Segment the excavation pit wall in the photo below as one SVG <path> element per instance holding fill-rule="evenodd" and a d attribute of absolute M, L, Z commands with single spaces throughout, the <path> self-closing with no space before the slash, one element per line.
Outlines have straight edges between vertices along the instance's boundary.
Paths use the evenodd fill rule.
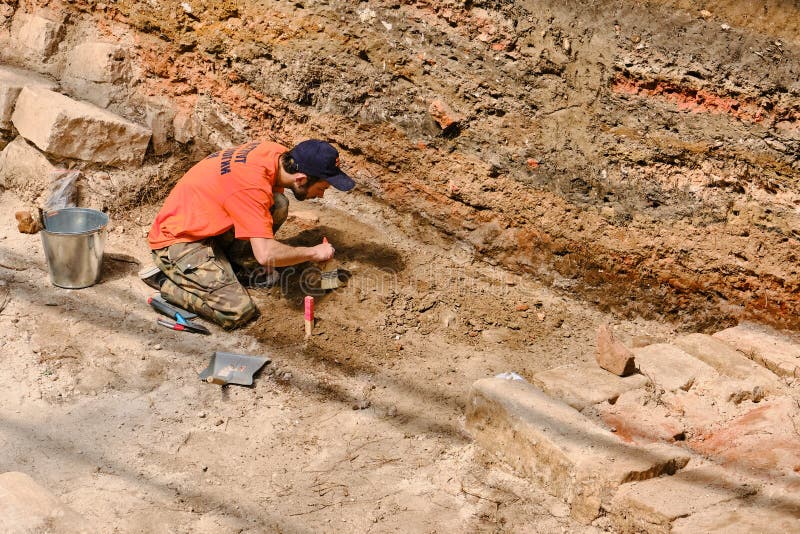
<path fill-rule="evenodd" d="M 114 212 L 136 204 L 158 202 L 186 169 L 209 152 L 253 138 L 269 138 L 290 145 L 308 136 L 329 139 L 340 147 L 344 166 L 360 182 L 357 194 L 379 199 L 412 236 L 441 231 L 460 243 L 466 255 L 537 276 L 606 310 L 676 321 L 691 330 L 717 331 L 747 317 L 796 329 L 800 310 L 797 251 L 800 234 L 799 131 L 798 39 L 788 22 L 800 20 L 799 8 L 775 1 L 753 14 L 734 2 L 715 2 L 704 10 L 685 2 L 597 3 L 590 8 L 576 2 L 375 2 L 355 5 L 342 1 L 260 5 L 166 1 L 154 6 L 133 1 L 64 3 L 43 1 L 4 5 L 2 61 L 51 77 L 64 95 L 102 107 L 153 132 L 143 166 L 67 159 L 67 165 L 82 168 L 95 205 Z M 51 163 L 64 164 L 64 158 L 47 153 Z M 92 69 L 78 59 L 96 58 Z"/>

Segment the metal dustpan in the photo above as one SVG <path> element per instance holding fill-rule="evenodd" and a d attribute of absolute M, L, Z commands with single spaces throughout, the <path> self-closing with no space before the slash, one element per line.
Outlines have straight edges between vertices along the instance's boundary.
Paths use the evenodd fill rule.
<path fill-rule="evenodd" d="M 221 385 L 230 384 L 236 384 L 249 386 L 253 384 L 253 375 L 257 372 L 266 364 L 270 363 L 271 359 L 267 357 L 253 356 L 233 353 L 221 352 L 214 352 L 210 360 L 208 367 L 199 373 L 200 379 L 212 383 Z"/>

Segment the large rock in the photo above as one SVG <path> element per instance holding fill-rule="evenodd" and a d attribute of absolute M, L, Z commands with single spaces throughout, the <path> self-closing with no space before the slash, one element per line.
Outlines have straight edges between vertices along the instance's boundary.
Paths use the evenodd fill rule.
<path fill-rule="evenodd" d="M 23 201 L 30 202 L 35 200 L 46 191 L 50 178 L 50 173 L 55 169 L 43 154 L 19 135 L 0 152 L 0 187 L 14 191 Z"/>
<path fill-rule="evenodd" d="M 718 375 L 713 368 L 676 347 L 668 344 L 660 343 L 633 349 L 638 368 L 656 384 L 662 387 L 667 391 L 674 391 L 680 389 L 688 391 L 697 380 L 710 380 Z"/>
<path fill-rule="evenodd" d="M 12 118 L 12 122 L 21 135 L 46 152 L 59 156 L 96 162 L 111 165 L 140 164 L 146 151 L 151 134 L 149 130 L 103 109 L 87 103 L 74 100 L 58 93 L 39 88 L 25 87 L 20 94 Z"/>
<path fill-rule="evenodd" d="M 587 523 L 595 519 L 608 504 L 620 485 L 635 480 L 642 480 L 674 472 L 686 465 L 690 457 L 678 448 L 663 444 L 640 447 L 625 444 L 611 433 L 602 429 L 568 405 L 547 395 L 531 384 L 521 381 L 492 378 L 480 380 L 473 384 L 466 410 L 467 427 L 479 444 L 510 464 L 524 475 L 538 480 L 550 488 L 553 493 L 570 504 L 572 518 Z"/>
<path fill-rule="evenodd" d="M 733 479 L 727 471 L 715 466 L 706 466 L 683 471 L 673 476 L 626 484 L 614 497 L 611 509 L 612 520 L 619 531 L 627 532 L 670 533 L 672 521 L 704 510 L 715 505 L 744 498 L 755 493 L 755 488 L 747 483 Z"/>
<path fill-rule="evenodd" d="M 70 52 L 65 75 L 93 82 L 112 83 L 119 81 L 124 77 L 128 70 L 128 63 L 126 51 L 123 47 L 117 44 L 100 42 L 87 42 L 77 46 Z"/>
<path fill-rule="evenodd" d="M 532 379 L 535 385 L 550 395 L 559 399 L 578 410 L 582 410 L 588 406 L 608 401 L 615 401 L 623 392 L 643 387 L 648 383 L 648 379 L 642 375 L 638 375 L 622 378 L 596 366 L 590 365 L 566 365 L 538 373 Z"/>
<path fill-rule="evenodd" d="M 4 65 L 0 65 L 0 129 L 11 129 L 11 118 L 18 96 L 24 86 L 39 87 L 50 90 L 56 90 L 58 87 L 58 83 L 38 74 L 28 71 Z"/>
<path fill-rule="evenodd" d="M 38 484 L 28 475 L 18 472 L 7 472 L 0 475 L 0 532 L 9 533 L 55 532 L 72 533 L 90 532 L 89 525 L 75 512 L 60 502 L 54 495 Z"/>
<path fill-rule="evenodd" d="M 12 35 L 14 39 L 27 55 L 34 59 L 45 60 L 57 50 L 60 41 L 64 30 L 63 17 L 59 16 L 42 16 L 38 14 L 23 13 L 20 9 L 15 16 L 12 25 Z"/>
<path fill-rule="evenodd" d="M 737 326 L 713 334 L 714 337 L 733 346 L 749 358 L 780 376 L 800 377 L 800 344 L 791 338 L 765 326 L 745 322 Z"/>

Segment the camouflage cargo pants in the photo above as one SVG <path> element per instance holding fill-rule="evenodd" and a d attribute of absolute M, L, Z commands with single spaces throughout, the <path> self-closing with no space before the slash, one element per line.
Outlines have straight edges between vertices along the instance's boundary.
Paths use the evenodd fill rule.
<path fill-rule="evenodd" d="M 251 270 L 259 266 L 253 254 L 249 241 L 236 239 L 232 228 L 224 234 L 196 242 L 178 243 L 152 252 L 154 261 L 167 278 L 161 287 L 161 294 L 165 300 L 195 313 L 228 329 L 239 327 L 258 315 L 258 310 L 246 290 L 237 279 L 234 267 L 244 271 Z M 282 194 L 276 192 L 274 206 L 270 209 L 273 219 L 273 233 L 277 231 L 288 215 L 288 199 Z"/>

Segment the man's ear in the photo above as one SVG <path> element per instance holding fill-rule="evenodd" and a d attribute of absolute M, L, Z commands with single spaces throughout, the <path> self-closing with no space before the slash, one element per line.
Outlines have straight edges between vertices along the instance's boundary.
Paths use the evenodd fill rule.
<path fill-rule="evenodd" d="M 301 186 L 299 187 L 305 186 L 308 181 L 308 176 L 304 174 L 300 173 L 295 175 L 294 181 L 296 186 Z"/>

